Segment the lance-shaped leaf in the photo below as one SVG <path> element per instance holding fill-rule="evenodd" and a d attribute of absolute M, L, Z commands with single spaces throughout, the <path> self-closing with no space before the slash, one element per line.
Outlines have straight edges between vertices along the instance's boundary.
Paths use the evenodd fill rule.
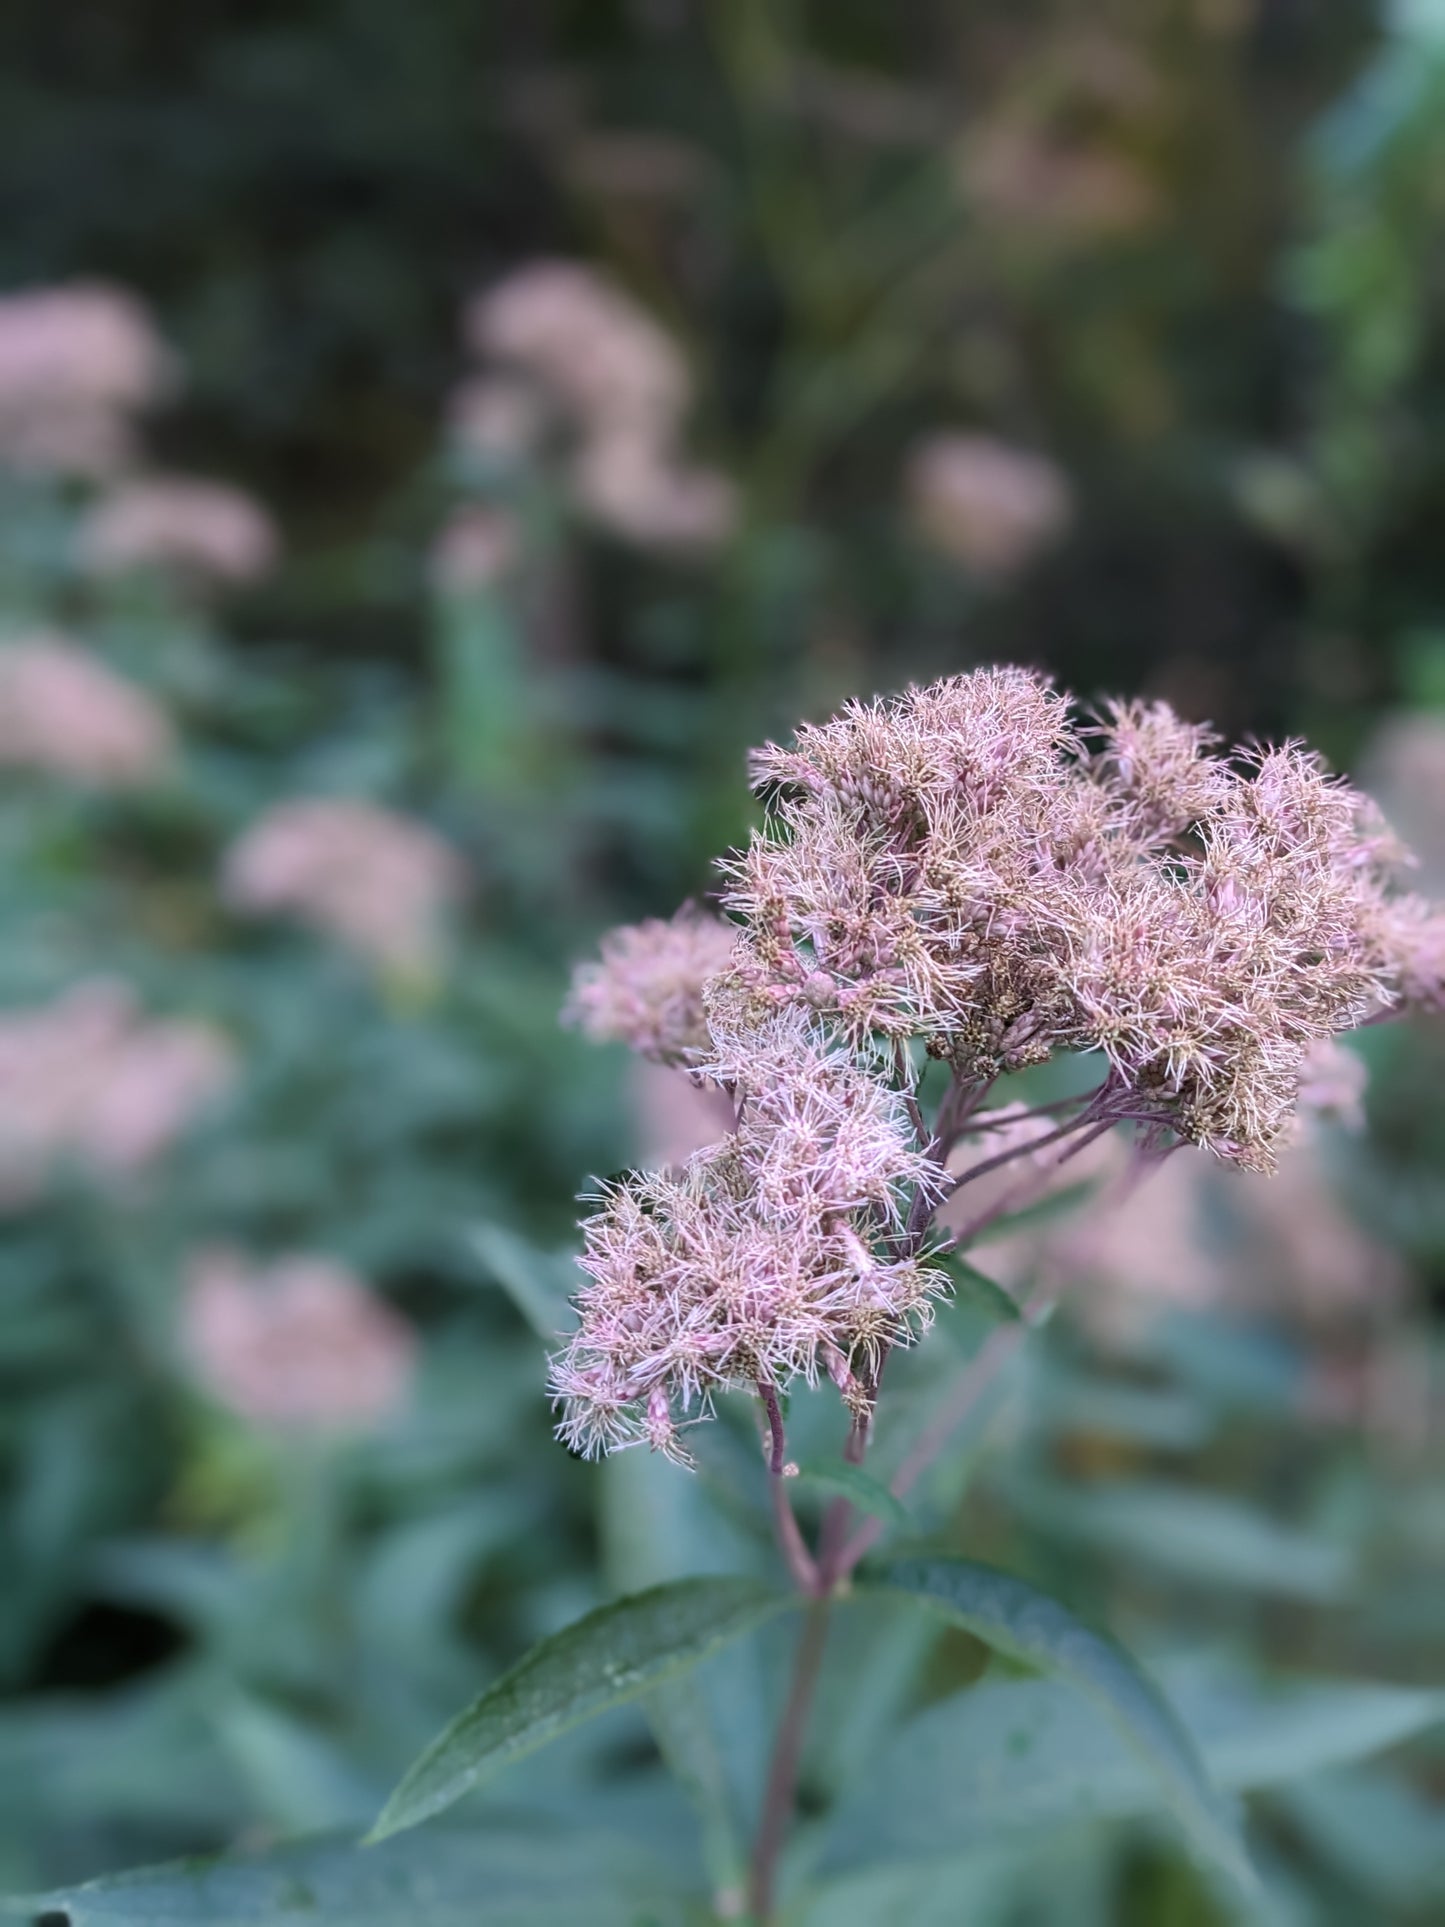
<path fill-rule="evenodd" d="M 480 1222 L 469 1227 L 466 1236 L 469 1247 L 540 1339 L 550 1348 L 575 1320 L 569 1305 L 569 1293 L 578 1283 L 569 1253 L 539 1250 L 500 1224 Z"/>
<path fill-rule="evenodd" d="M 788 1605 L 789 1598 L 746 1578 L 687 1578 L 603 1606 L 537 1646 L 449 1725 L 413 1765 L 385 1807 L 370 1837 L 378 1841 L 439 1813 L 500 1767 L 537 1749 L 569 1729 L 668 1680 Z"/>
<path fill-rule="evenodd" d="M 1194 1843 L 1211 1862 L 1244 1887 L 1253 1883 L 1235 1811 L 1214 1789 L 1193 1742 L 1166 1699 L 1133 1658 L 1112 1640 L 1084 1625 L 1058 1601 L 1010 1575 L 965 1560 L 936 1556 L 885 1561 L 868 1572 L 867 1583 L 906 1593 L 1000 1651 L 1072 1683 L 1104 1709 L 1131 1747 L 1154 1769 L 1162 1791 Z"/>
<path fill-rule="evenodd" d="M 802 1466 L 799 1475 L 798 1484 L 813 1486 L 845 1498 L 861 1510 L 882 1520 L 885 1524 L 909 1531 L 916 1530 L 916 1523 L 903 1503 L 884 1485 L 859 1468 L 841 1460 L 832 1464 Z"/>
<path fill-rule="evenodd" d="M 482 1919 L 491 1927 L 637 1927 L 637 1922 L 679 1927 L 696 1918 L 695 1904 L 666 1865 L 618 1832 L 591 1824 L 560 1828 L 522 1812 L 459 1832 L 440 1827 L 419 1838 L 394 1840 L 377 1849 L 360 1850 L 351 1839 L 321 1838 L 292 1842 L 267 1850 L 143 1869 L 24 1899 L 0 1900 L 0 1921 L 11 1927 L 204 1927 L 241 1927 L 244 1922 L 273 1927 L 474 1927 Z"/>
<path fill-rule="evenodd" d="M 807 1927 L 887 1921 L 897 1927 L 916 1913 L 888 1910 L 882 1890 L 954 1866 L 977 1872 L 1023 1852 L 1033 1864 L 1052 1838 L 1078 1838 L 1091 1824 L 1145 1815 L 1160 1804 L 1156 1773 L 1074 1685 L 1060 1678 L 987 1679 L 918 1713 L 859 1767 L 852 1787 L 825 1822 L 818 1858 L 828 1885 Z M 1358 1681 L 1270 1681 L 1213 1656 L 1164 1662 L 1158 1670 L 1170 1697 L 1218 1786 L 1240 1793 L 1290 1783 L 1319 1788 L 1321 1771 L 1367 1758 L 1445 1721 L 1445 1693 Z M 1397 1871 L 1410 1856 L 1398 1853 Z"/>

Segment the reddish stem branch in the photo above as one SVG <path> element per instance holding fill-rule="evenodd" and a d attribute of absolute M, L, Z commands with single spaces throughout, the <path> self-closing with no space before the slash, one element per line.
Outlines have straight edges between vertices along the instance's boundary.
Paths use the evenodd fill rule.
<path fill-rule="evenodd" d="M 1040 1104 L 1021 1110 L 1007 1109 L 972 1116 L 969 1121 L 970 1135 L 1008 1128 L 1024 1122 L 1092 1104 L 1101 1094 L 1103 1085 L 1092 1090 Z"/>
<path fill-rule="evenodd" d="M 919 1148 L 925 1148 L 929 1142 L 929 1134 L 914 1089 L 911 1068 L 905 1045 L 900 1040 L 895 1042 L 894 1057 L 895 1075 Z"/>
<path fill-rule="evenodd" d="M 1069 1120 L 1049 1133 L 1003 1151 L 972 1166 L 956 1178 L 948 1190 L 945 1200 L 978 1179 L 1025 1155 L 1032 1155 L 1097 1120 L 1091 1111 L 1086 1111 L 1079 1116 Z M 1103 1121 L 1103 1129 L 1111 1128 L 1113 1119 Z"/>
<path fill-rule="evenodd" d="M 940 1162 L 945 1161 L 969 1119 L 983 1104 L 997 1079 L 991 1077 L 965 1081 L 956 1075 L 941 1101 L 936 1118 L 933 1136 L 928 1146 L 929 1153 Z"/>
<path fill-rule="evenodd" d="M 1020 1322 L 997 1326 L 958 1377 L 950 1395 L 901 1464 L 889 1487 L 901 1499 L 939 1455 L 995 1376 L 1020 1347 L 1029 1331 L 1046 1316 L 1053 1303 L 1052 1299 L 1026 1310 Z M 843 1548 L 836 1561 L 837 1577 L 847 1577 L 872 1548 L 884 1530 L 882 1520 L 867 1517 Z"/>
<path fill-rule="evenodd" d="M 804 1542 L 785 1489 L 786 1441 L 781 1405 L 772 1382 L 759 1381 L 758 1389 L 768 1421 L 770 1480 L 777 1537 L 794 1581 L 810 1602 L 795 1656 L 791 1683 L 774 1744 L 749 1874 L 749 1909 L 760 1927 L 773 1919 L 778 1863 L 792 1818 L 805 1733 L 823 1658 L 832 1594 L 878 1539 L 882 1522 L 867 1519 L 850 1540 L 847 1533 L 853 1510 L 846 1499 L 835 1500 L 826 1511 L 815 1558 Z M 1040 1299 L 1019 1324 L 996 1329 L 959 1379 L 955 1391 L 903 1463 L 893 1481 L 894 1494 L 906 1492 L 946 1444 L 983 1389 L 1027 1334 L 1052 1309 L 1053 1297 Z M 1029 1153 L 1089 1129 L 1029 1181 L 1041 1189 L 1059 1166 L 1112 1126 L 1113 1119 L 1097 1119 L 1095 1095 L 1039 1108 L 1042 1115 L 1081 1101 L 1087 1109 L 1041 1139 L 976 1165 L 958 1181 L 960 1185 Z M 927 1152 L 942 1165 L 968 1120 L 986 1098 L 992 1079 L 963 1084 L 956 1076 L 942 1102 Z M 921 1250 L 935 1205 L 920 1192 L 902 1235 L 902 1249 Z M 861 1465 L 867 1451 L 871 1427 L 868 1417 L 855 1417 L 843 1452 L 846 1463 Z M 1019 1187 L 1015 1187 L 967 1232 L 1015 1207 Z M 904 1094 L 921 1144 L 926 1136 L 915 1096 Z"/>
<path fill-rule="evenodd" d="M 775 1530 L 781 1552 L 793 1581 L 800 1591 L 811 1597 L 817 1596 L 822 1588 L 819 1567 L 808 1547 L 794 1514 L 783 1476 L 771 1476 L 770 1482 Z"/>
<path fill-rule="evenodd" d="M 770 1438 L 770 1472 L 774 1478 L 781 1477 L 786 1459 L 786 1437 L 783 1417 L 776 1387 L 768 1380 L 758 1379 L 757 1386 L 768 1423 Z"/>
<path fill-rule="evenodd" d="M 901 1463 L 889 1484 L 894 1496 L 902 1499 L 942 1452 L 988 1386 L 1030 1335 L 1053 1312 L 1068 1276 L 1061 1283 L 1035 1293 L 1023 1309 L 1020 1321 L 996 1327 L 959 1375 L 948 1398 Z M 829 1567 L 830 1584 L 848 1576 L 884 1531 L 881 1520 L 867 1518 Z M 1163 1161 L 1163 1154 L 1136 1154 L 1108 1193 L 1109 1204 L 1123 1203 L 1147 1174 Z M 1042 1191 L 1058 1169 L 1111 1128 L 1113 1120 L 1099 1120 L 1085 1137 L 1066 1147 L 1044 1172 L 1033 1175 L 1032 1185 Z M 960 1233 L 960 1241 L 1020 1202 L 1016 1191 Z M 1071 1274 L 1079 1270 L 1079 1253 L 1076 1248 Z"/>
<path fill-rule="evenodd" d="M 828 1628 L 831 1600 L 826 1596 L 815 1598 L 808 1608 L 795 1657 L 791 1685 L 779 1726 L 762 1801 L 761 1814 L 750 1868 L 748 1901 L 750 1914 L 761 1927 L 773 1918 L 778 1861 L 793 1814 L 805 1732 L 820 1671 Z"/>
<path fill-rule="evenodd" d="M 965 1245 L 998 1220 L 1034 1201 L 1061 1167 L 1114 1127 L 1114 1119 L 1094 1120 L 1084 1134 L 1069 1145 L 1040 1172 L 1027 1174 L 993 1203 L 957 1228 L 950 1242 L 950 1249 Z M 1063 1131 L 1054 1133 L 1039 1143 L 1054 1142 L 1072 1130 L 1090 1122 L 1082 1117 Z"/>
<path fill-rule="evenodd" d="M 779 1548 L 795 1584 L 810 1596 L 817 1593 L 819 1582 L 818 1567 L 804 1539 L 791 1505 L 786 1486 L 786 1438 L 784 1422 L 776 1387 L 769 1381 L 759 1379 L 757 1386 L 768 1424 L 769 1438 L 769 1481 L 775 1530 Z"/>

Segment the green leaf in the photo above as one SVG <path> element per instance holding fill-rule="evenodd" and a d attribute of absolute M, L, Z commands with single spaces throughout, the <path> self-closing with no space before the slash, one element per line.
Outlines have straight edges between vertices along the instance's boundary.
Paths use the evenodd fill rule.
<path fill-rule="evenodd" d="M 1133 1384 L 1118 1379 L 1070 1371 L 1043 1360 L 1036 1366 L 1033 1405 L 1036 1423 L 1049 1434 L 1078 1433 L 1098 1435 L 1165 1451 L 1193 1451 L 1207 1442 L 1217 1425 L 1207 1403 L 1189 1391 Z"/>
<path fill-rule="evenodd" d="M 1405 1778 L 1382 1769 L 1362 1766 L 1309 1776 L 1277 1793 L 1293 1831 L 1302 1834 L 1316 1854 L 1354 1886 L 1382 1902 L 1392 1913 L 1445 1900 L 1445 1846 L 1437 1804 Z"/>
<path fill-rule="evenodd" d="M 641 1703 L 666 1764 L 695 1806 L 702 1832 L 704 1856 L 714 1892 L 742 1884 L 759 1789 L 757 1762 L 765 1757 L 776 1715 L 765 1637 L 732 1643 L 690 1672 L 648 1692 Z M 771 1549 L 740 1528 L 719 1499 L 708 1469 L 713 1448 L 727 1444 L 721 1428 L 714 1426 L 700 1443 L 700 1470 L 687 1474 L 655 1453 L 627 1452 L 610 1455 L 598 1468 L 601 1537 L 607 1585 L 619 1595 L 696 1574 L 737 1572 L 752 1557 L 759 1580 L 771 1570 Z M 745 1465 L 750 1484 L 756 1475 L 756 1448 L 751 1441 Z"/>
<path fill-rule="evenodd" d="M 1279 1522 L 1230 1496 L 1168 1481 L 1113 1481 L 1097 1488 L 1037 1484 L 1016 1489 L 1019 1502 L 1033 1517 L 1060 1534 L 1089 1541 L 1182 1578 L 1215 1586 L 1239 1586 L 1284 1597 L 1328 1601 L 1347 1593 L 1352 1577 L 1350 1554 L 1341 1546 Z"/>
<path fill-rule="evenodd" d="M 643 1709 L 659 1752 L 672 1777 L 692 1805 L 701 1831 L 703 1861 L 715 1891 L 736 1885 L 744 1878 L 747 1845 L 735 1821 L 728 1778 L 728 1763 L 703 1682 L 704 1667 L 675 1678 L 644 1695 Z"/>
<path fill-rule="evenodd" d="M 791 1603 L 790 1599 L 749 1579 L 717 1577 L 675 1581 L 601 1607 L 537 1646 L 447 1727 L 413 1765 L 383 1811 L 370 1837 L 378 1841 L 439 1813 L 500 1767 L 537 1749 L 571 1728 L 672 1678 Z"/>
<path fill-rule="evenodd" d="M 1445 1691 L 1360 1681 L 1260 1682 L 1215 1662 L 1175 1667 L 1179 1682 L 1172 1694 L 1210 1761 L 1218 1784 L 1239 1789 L 1286 1783 L 1301 1776 L 1367 1758 L 1445 1720 Z"/>
<path fill-rule="evenodd" d="M 822 1842 L 822 1868 L 830 1876 L 908 1864 L 941 1863 L 990 1853 L 1013 1837 L 1036 1841 L 1048 1831 L 1085 1822 L 1145 1815 L 1158 1806 L 1158 1780 L 1076 1685 L 1061 1679 L 987 1680 L 923 1711 L 897 1731 L 830 1816 Z M 1361 1758 L 1419 1733 L 1445 1715 L 1445 1694 L 1355 1682 L 1264 1684 L 1228 1665 L 1190 1661 L 1160 1665 L 1159 1672 L 1174 1707 L 1218 1786 L 1239 1793 Z"/>
<path fill-rule="evenodd" d="M 832 1882 L 811 1897 L 802 1914 L 803 1927 L 960 1927 L 960 1922 L 998 1927 L 1001 1921 L 1016 1918 L 1021 1861 L 1037 1852 L 1014 1839 L 1003 1848 L 983 1849 L 941 1865 L 936 1860 L 919 1865 L 900 1863 L 859 1870 L 846 1879 Z"/>
<path fill-rule="evenodd" d="M 555 1345 L 570 1324 L 569 1293 L 575 1280 L 569 1253 L 541 1251 L 501 1225 L 483 1221 L 469 1226 L 466 1233 L 466 1242 L 532 1329 L 549 1347 Z"/>
<path fill-rule="evenodd" d="M 975 1267 L 956 1252 L 948 1252 L 938 1260 L 954 1284 L 956 1300 L 973 1305 L 998 1322 L 1018 1322 L 1022 1316 L 1020 1306 L 1010 1293 Z"/>
<path fill-rule="evenodd" d="M 916 1530 L 916 1524 L 907 1508 L 880 1482 L 857 1467 L 841 1460 L 824 1466 L 806 1465 L 799 1470 L 798 1482 L 832 1492 L 847 1499 L 861 1510 L 882 1520 L 887 1524 L 907 1530 Z"/>
<path fill-rule="evenodd" d="M 673 1882 L 640 1848 L 609 1830 L 566 1828 L 511 1815 L 463 1833 L 434 1828 L 426 1836 L 362 1851 L 351 1840 L 298 1841 L 264 1853 L 139 1870 L 60 1891 L 0 1904 L 0 1920 L 51 1927 L 250 1927 L 295 1922 L 298 1927 L 472 1927 L 482 1918 L 495 1927 L 636 1927 L 639 1921 L 679 1927 L 690 1915 Z"/>
<path fill-rule="evenodd" d="M 1189 1735 L 1155 1684 L 1121 1646 L 1078 1621 L 1061 1603 L 1012 1576 L 981 1565 L 941 1556 L 892 1561 L 871 1569 L 868 1582 L 904 1592 L 999 1650 L 1070 1682 L 1094 1700 L 1112 1720 L 1130 1746 L 1153 1768 L 1172 1808 L 1199 1849 L 1241 1885 L 1253 1882 L 1235 1814 L 1215 1791 Z"/>

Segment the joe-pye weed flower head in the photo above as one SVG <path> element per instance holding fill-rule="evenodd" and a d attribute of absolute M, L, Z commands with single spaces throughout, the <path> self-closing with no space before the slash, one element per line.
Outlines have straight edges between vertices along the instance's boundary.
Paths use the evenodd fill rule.
<path fill-rule="evenodd" d="M 142 303 L 128 291 L 99 282 L 76 282 L 64 285 L 23 289 L 0 296 L 0 464 L 26 473 L 99 477 L 123 467 L 133 454 L 133 417 L 175 385 L 176 366 Z"/>
<path fill-rule="evenodd" d="M 565 492 L 589 520 L 626 543 L 672 553 L 705 552 L 726 539 L 737 518 L 736 492 L 723 474 L 687 460 L 681 448 L 693 386 L 685 359 L 671 335 L 622 286 L 588 266 L 564 260 L 540 260 L 521 267 L 473 299 L 465 316 L 466 341 L 486 371 L 457 390 L 448 413 L 458 447 L 492 465 L 550 453 L 559 457 Z"/>
<path fill-rule="evenodd" d="M 0 644 L 0 766 L 39 772 L 88 789 L 117 789 L 141 786 L 161 779 L 173 752 L 173 734 L 165 713 L 144 690 L 118 675 L 90 651 L 61 634 L 38 631 Z"/>
<path fill-rule="evenodd" d="M 188 476 L 153 475 L 126 480 L 108 494 L 90 512 L 80 530 L 80 559 L 93 574 L 106 577 L 142 570 L 171 571 L 194 582 L 247 583 L 264 576 L 274 565 L 278 549 L 277 531 L 263 509 L 242 491 L 223 484 Z"/>
<path fill-rule="evenodd" d="M 875 1367 L 885 1346 L 906 1340 L 945 1280 L 917 1262 L 882 1250 L 877 1230 L 898 1231 L 909 1196 L 940 1181 L 938 1171 L 914 1144 L 902 1097 L 866 1072 L 801 1011 L 776 1012 L 757 1031 L 731 1032 L 715 1013 L 719 1048 L 703 1068 L 739 1095 L 735 1131 L 691 1158 L 680 1173 L 645 1173 L 610 1188 L 587 1228 L 581 1326 L 571 1347 L 554 1364 L 554 1389 L 567 1406 L 563 1436 L 587 1453 L 642 1438 L 678 1456 L 677 1419 L 706 1409 L 712 1393 L 731 1386 L 772 1388 L 838 1368 L 853 1383 L 847 1359 Z"/>
<path fill-rule="evenodd" d="M 338 798 L 294 798 L 275 805 L 246 830 L 225 855 L 221 883 L 226 902 L 245 915 L 284 915 L 328 935 L 383 971 L 427 973 L 436 967 L 442 950 L 446 909 L 464 893 L 466 878 L 460 857 L 431 829 L 369 802 Z"/>
<path fill-rule="evenodd" d="M 184 1347 L 199 1381 L 219 1404 L 262 1430 L 313 1436 L 374 1429 L 405 1404 L 417 1365 L 414 1331 L 348 1267 L 324 1254 L 297 1251 L 262 1264 L 233 1249 L 215 1246 L 193 1254 L 187 1275 L 181 1323 Z"/>
<path fill-rule="evenodd" d="M 576 978 L 569 1014 L 593 1035 L 615 1037 L 722 1089 L 736 1105 L 735 1130 L 675 1172 L 636 1174 L 606 1189 L 586 1226 L 579 1327 L 552 1372 L 564 1439 L 586 1452 L 642 1440 L 680 1455 L 679 1429 L 723 1387 L 756 1387 L 777 1430 L 776 1393 L 795 1378 L 832 1377 L 865 1431 L 886 1353 L 918 1328 L 947 1281 L 930 1256 L 930 1220 L 950 1195 L 952 1239 L 963 1242 L 1047 1184 L 1058 1165 L 1117 1125 L 1130 1126 L 1143 1157 L 1193 1142 L 1241 1170 L 1268 1172 L 1334 1036 L 1407 1006 L 1442 1002 L 1441 915 L 1400 887 L 1402 852 L 1373 806 L 1298 745 L 1220 755 L 1213 735 L 1158 704 L 1116 702 L 1087 717 L 1038 675 L 996 667 L 861 703 L 753 757 L 753 778 L 768 814 L 746 850 L 724 861 L 726 924 L 693 913 L 615 933 Z M 1000 1077 L 1064 1054 L 1099 1060 L 1094 1089 L 1033 1114 L 982 1108 Z M 947 1085 L 927 1120 L 921 1069 L 932 1059 L 947 1067 Z M 986 1194 L 964 1188 L 1001 1171 Z"/>
<path fill-rule="evenodd" d="M 1063 534 L 1071 518 L 1071 495 L 1064 476 L 1048 458 L 977 433 L 939 432 L 917 443 L 909 459 L 905 485 L 914 525 L 924 542 L 987 580 L 1001 580 L 1017 574 L 1041 551 Z"/>
<path fill-rule="evenodd" d="M 126 984 L 98 977 L 79 984 L 43 1005 L 0 1011 L 0 1212 L 29 1205 L 40 1195 L 57 1167 L 69 1165 L 114 1184 L 138 1179 L 227 1088 L 235 1073 L 234 1057 L 224 1038 L 207 1024 L 184 1018 L 146 1018 Z"/>

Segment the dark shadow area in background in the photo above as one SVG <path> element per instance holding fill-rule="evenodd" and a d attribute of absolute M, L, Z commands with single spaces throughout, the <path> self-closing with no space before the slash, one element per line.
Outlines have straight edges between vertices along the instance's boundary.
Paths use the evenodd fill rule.
<path fill-rule="evenodd" d="M 514 7 L 450 0 L 401 9 L 384 0 L 197 6 L 104 0 L 57 9 L 26 0 L 0 22 L 0 106 L 7 160 L 0 195 L 0 284 L 106 274 L 147 294 L 185 355 L 187 400 L 157 434 L 168 459 L 245 478 L 282 513 L 296 559 L 254 620 L 303 623 L 332 649 L 384 653 L 418 646 L 407 583 L 330 567 L 362 525 L 399 514 L 457 364 L 456 313 L 466 292 L 517 261 L 555 252 L 603 255 L 689 334 L 723 452 L 767 428 L 784 360 L 827 352 L 847 313 L 813 312 L 796 341 L 800 292 L 745 178 L 761 156 L 800 207 L 814 194 L 826 234 L 870 217 L 931 147 L 940 152 L 1018 82 L 1021 46 L 1068 9 L 922 4 L 730 10 L 740 54 L 714 8 L 671 0 Z M 1079 264 L 1063 312 L 1047 286 L 1014 288 L 1016 368 L 991 399 L 945 343 L 792 491 L 782 513 L 832 544 L 807 616 L 816 624 L 837 608 L 864 633 L 860 685 L 995 655 L 1043 663 L 1081 691 L 1147 684 L 1234 730 L 1332 724 L 1339 754 L 1355 747 L 1351 716 L 1390 692 L 1395 670 L 1379 635 L 1346 633 L 1321 662 L 1308 583 L 1229 503 L 1223 475 L 1235 450 L 1290 433 L 1300 410 L 1301 344 L 1280 314 L 1276 243 L 1298 208 L 1297 142 L 1368 48 L 1373 7 L 1264 0 L 1210 38 L 1181 4 L 1150 16 L 1150 57 L 1188 63 L 1192 99 L 1177 128 L 1139 133 L 1170 201 L 1169 217 L 1130 248 Z M 920 610 L 889 595 L 868 540 L 880 469 L 914 428 L 974 416 L 1053 447 L 1078 478 L 1084 510 L 1072 544 L 1016 603 Z M 1112 110 L 1107 76 L 1062 99 L 1055 116 L 1070 141 L 1090 137 Z M 1139 362 L 1140 396 L 1118 410 L 1096 392 L 1098 354 Z M 1440 584 L 1416 519 L 1397 534 L 1402 558 Z M 798 280 L 829 273 L 800 215 Z M 971 284 L 955 305 L 965 332 L 994 299 Z"/>

